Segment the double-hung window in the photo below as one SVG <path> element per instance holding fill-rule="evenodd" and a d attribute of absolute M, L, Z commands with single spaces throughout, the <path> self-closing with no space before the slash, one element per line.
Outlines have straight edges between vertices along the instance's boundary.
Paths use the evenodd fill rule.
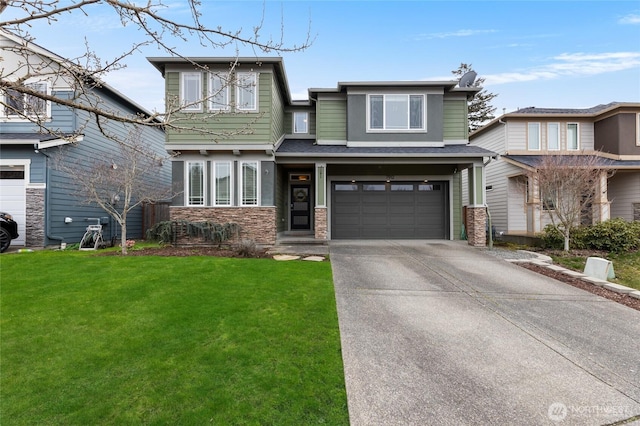
<path fill-rule="evenodd" d="M 185 111 L 202 111 L 202 106 L 201 100 L 202 96 L 202 74 L 199 72 L 183 72 L 181 75 L 181 82 L 180 97 L 182 109 Z"/>
<path fill-rule="evenodd" d="M 540 123 L 528 123 L 528 150 L 540 150 Z"/>
<path fill-rule="evenodd" d="M 220 73 L 211 73 L 209 76 L 209 83 L 208 87 L 209 103 L 208 107 L 210 111 L 225 111 L 229 109 L 229 78 L 228 74 Z"/>
<path fill-rule="evenodd" d="M 232 205 L 232 193 L 233 189 L 232 180 L 232 169 L 231 162 L 217 162 L 213 165 L 214 180 L 213 178 L 214 192 L 213 198 L 215 206 L 228 206 Z"/>
<path fill-rule="evenodd" d="M 259 205 L 258 193 L 259 195 L 259 167 L 258 162 L 241 162 L 241 205 L 246 206 L 255 205 Z"/>
<path fill-rule="evenodd" d="M 238 72 L 236 75 L 236 109 L 243 111 L 253 111 L 257 110 L 257 73 Z"/>
<path fill-rule="evenodd" d="M 186 193 L 187 197 L 186 201 L 188 206 L 205 206 L 205 187 L 206 183 L 205 174 L 205 162 L 186 162 L 186 180 L 187 184 Z"/>
<path fill-rule="evenodd" d="M 578 123 L 567 123 L 567 150 L 579 150 Z"/>
<path fill-rule="evenodd" d="M 559 132 L 560 128 L 559 123 L 547 123 L 547 150 L 560 150 L 560 141 Z"/>
<path fill-rule="evenodd" d="M 308 133 L 308 112 L 294 112 L 293 117 L 294 124 L 293 133 L 296 134 Z"/>
<path fill-rule="evenodd" d="M 379 95 L 369 95 L 368 106 L 368 125 L 367 127 L 369 131 L 416 131 L 425 129 L 425 95 L 397 94 L 381 94 Z"/>
<path fill-rule="evenodd" d="M 38 96 L 25 93 L 13 89 L 9 89 L 4 92 L 5 109 L 4 107 L 4 115 L 8 116 L 29 117 L 51 117 L 50 107 L 50 103 Z M 48 86 L 46 82 L 33 83 L 25 84 L 25 88 L 44 95 L 48 94 Z"/>

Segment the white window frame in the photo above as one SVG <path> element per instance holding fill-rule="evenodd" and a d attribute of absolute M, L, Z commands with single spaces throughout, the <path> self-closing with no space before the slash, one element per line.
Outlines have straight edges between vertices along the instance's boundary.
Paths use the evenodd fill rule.
<path fill-rule="evenodd" d="M 638 113 L 636 117 L 636 146 L 640 146 L 640 113 Z"/>
<path fill-rule="evenodd" d="M 228 74 L 222 73 L 215 73 L 209 73 L 208 90 L 208 98 L 209 96 L 208 109 L 211 111 L 228 111 L 230 108 L 229 89 L 230 83 L 230 78 Z"/>
<path fill-rule="evenodd" d="M 29 104 L 28 99 L 34 96 L 22 94 L 23 99 L 22 100 L 23 115 L 17 114 L 10 114 L 7 107 L 5 106 L 9 101 L 9 96 L 5 91 L 1 91 L 2 99 L 4 105 L 0 109 L 0 117 L 21 121 L 29 121 L 27 117 L 38 117 L 47 119 L 51 119 L 52 115 L 51 108 L 51 102 L 47 100 L 43 100 L 36 98 L 39 102 L 44 102 L 44 110 L 38 112 L 34 114 L 30 114 L 26 107 Z M 48 81 L 33 81 L 25 84 L 28 88 L 29 86 L 44 85 L 44 91 L 38 91 L 50 96 L 52 92 L 51 86 Z M 40 116 L 44 113 L 44 117 Z"/>
<path fill-rule="evenodd" d="M 207 183 L 206 172 L 206 163 L 203 161 L 185 161 L 185 205 L 188 206 L 201 207 L 206 206 Z M 190 177 L 191 171 L 191 166 L 196 164 L 201 165 L 202 169 L 202 204 L 191 203 L 191 181 Z"/>
<path fill-rule="evenodd" d="M 376 132 L 397 133 L 403 133 L 422 132 L 426 131 L 427 123 L 427 116 L 426 111 L 427 107 L 426 102 L 426 97 L 424 94 L 414 93 L 376 93 L 367 95 L 366 116 L 366 126 L 367 132 L 376 133 Z M 393 97 L 401 97 L 399 96 L 406 97 L 407 107 L 406 128 L 389 128 L 387 121 L 388 116 L 387 113 L 387 100 Z M 382 128 L 372 127 L 371 118 L 372 120 L 371 101 L 375 97 L 382 97 Z M 421 119 L 421 127 L 411 127 L 411 97 L 420 97 L 421 99 L 422 112 Z"/>
<path fill-rule="evenodd" d="M 202 111 L 202 72 L 180 72 L 180 104 L 183 111 L 193 111 L 197 112 Z M 187 80 L 192 80 L 197 82 L 197 99 L 187 99 L 187 92 L 186 94 L 187 83 L 186 85 Z"/>
<path fill-rule="evenodd" d="M 212 169 L 212 187 L 213 185 L 212 204 L 215 206 L 233 206 L 234 199 L 234 195 L 233 162 L 229 161 L 222 161 L 218 162 L 214 162 Z M 222 165 L 227 165 L 229 172 L 229 202 L 225 204 L 223 203 L 219 203 L 217 198 L 218 190 L 217 178 L 217 174 L 218 168 Z"/>
<path fill-rule="evenodd" d="M 253 72 L 236 72 L 236 109 L 240 111 L 257 111 L 258 107 L 257 103 L 258 79 L 257 73 Z M 245 99 L 242 93 L 250 92 L 247 89 L 247 84 L 254 87 L 251 93 L 252 96 L 249 103 L 244 103 Z"/>
<path fill-rule="evenodd" d="M 552 123 L 547 123 L 547 149 L 550 151 L 556 151 L 560 150 L 560 123 L 554 122 Z M 551 135 L 555 133 L 555 141 L 557 145 L 554 147 L 551 146 Z M 552 126 L 555 126 L 555 130 L 552 130 Z"/>
<path fill-rule="evenodd" d="M 566 147 L 568 151 L 576 151 L 580 149 L 580 128 L 579 123 L 575 122 L 570 122 L 566 124 Z M 575 125 L 576 139 L 576 146 L 574 147 L 570 147 L 569 145 L 570 141 L 569 136 L 569 126 L 573 126 L 571 125 Z"/>
<path fill-rule="evenodd" d="M 251 206 L 253 207 L 260 206 L 261 202 L 261 184 L 260 161 L 243 161 L 238 165 L 240 166 L 239 171 L 240 201 L 240 206 Z M 254 164 L 256 168 L 256 198 L 255 203 L 246 203 L 246 199 L 244 191 L 244 166 L 247 164 Z"/>
<path fill-rule="evenodd" d="M 540 151 L 541 147 L 541 134 L 540 129 L 541 127 L 539 122 L 528 122 L 527 125 L 527 150 L 532 151 Z M 531 131 L 533 125 L 537 128 L 537 142 L 537 146 L 532 146 L 532 133 Z"/>
<path fill-rule="evenodd" d="M 309 134 L 309 112 L 293 112 L 293 134 Z M 298 123 L 298 118 L 302 119 L 301 126 L 298 126 L 299 122 Z"/>

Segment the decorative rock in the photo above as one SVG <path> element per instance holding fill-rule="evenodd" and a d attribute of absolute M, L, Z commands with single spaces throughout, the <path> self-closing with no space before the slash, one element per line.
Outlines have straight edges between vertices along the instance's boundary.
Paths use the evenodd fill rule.
<path fill-rule="evenodd" d="M 306 261 L 310 261 L 321 262 L 325 260 L 325 258 L 321 256 L 309 256 L 302 259 L 302 260 Z"/>
<path fill-rule="evenodd" d="M 279 261 L 288 261 L 300 259 L 300 256 L 290 255 L 274 255 L 273 258 L 274 260 Z"/>

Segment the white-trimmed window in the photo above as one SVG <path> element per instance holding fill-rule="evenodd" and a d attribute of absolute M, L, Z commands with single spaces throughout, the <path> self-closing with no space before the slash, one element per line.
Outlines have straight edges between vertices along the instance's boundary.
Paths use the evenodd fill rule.
<path fill-rule="evenodd" d="M 527 137 L 528 143 L 528 150 L 540 150 L 540 123 L 528 123 L 528 133 Z"/>
<path fill-rule="evenodd" d="M 205 206 L 205 187 L 206 183 L 205 176 L 205 163 L 200 161 L 195 162 L 186 162 L 186 174 L 185 178 L 186 182 L 186 206 Z"/>
<path fill-rule="evenodd" d="M 304 134 L 308 133 L 308 120 L 309 114 L 306 112 L 293 112 L 293 134 Z"/>
<path fill-rule="evenodd" d="M 398 94 L 368 95 L 367 118 L 367 131 L 419 131 L 425 129 L 425 95 Z"/>
<path fill-rule="evenodd" d="M 9 89 L 3 92 L 4 107 L 2 110 L 3 115 L 9 117 L 51 117 L 51 103 L 37 96 L 27 94 L 17 90 Z M 47 82 L 25 83 L 25 87 L 39 93 L 46 95 L 50 94 L 50 89 Z"/>
<path fill-rule="evenodd" d="M 232 196 L 233 192 L 232 171 L 232 162 L 215 162 L 213 165 L 213 204 L 216 206 L 229 206 L 233 204 Z"/>
<path fill-rule="evenodd" d="M 181 75 L 181 81 L 180 96 L 182 109 L 186 111 L 202 111 L 202 73 L 198 72 L 183 72 Z"/>
<path fill-rule="evenodd" d="M 243 111 L 253 111 L 257 110 L 257 73 L 239 72 L 236 75 L 236 109 Z"/>
<path fill-rule="evenodd" d="M 229 75 L 222 73 L 209 73 L 209 83 L 208 87 L 209 93 L 209 110 L 214 111 L 224 111 L 229 110 Z"/>
<path fill-rule="evenodd" d="M 560 150 L 560 128 L 559 123 L 547 123 L 547 150 Z"/>
<path fill-rule="evenodd" d="M 639 146 L 640 146 L 640 113 L 638 113 L 636 119 L 636 145 Z"/>
<path fill-rule="evenodd" d="M 579 127 L 578 123 L 567 123 L 567 150 L 579 150 Z"/>
<path fill-rule="evenodd" d="M 241 171 L 240 175 L 241 183 L 240 181 L 241 189 L 241 205 L 246 206 L 259 205 L 259 189 L 260 185 L 259 178 L 259 162 L 241 162 L 240 165 Z"/>

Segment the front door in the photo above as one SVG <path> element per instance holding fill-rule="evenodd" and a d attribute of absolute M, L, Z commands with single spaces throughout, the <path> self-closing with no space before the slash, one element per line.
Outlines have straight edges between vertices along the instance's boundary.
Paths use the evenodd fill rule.
<path fill-rule="evenodd" d="M 291 202 L 290 206 L 291 214 L 291 230 L 311 230 L 310 222 L 311 222 L 310 184 L 291 184 Z"/>

